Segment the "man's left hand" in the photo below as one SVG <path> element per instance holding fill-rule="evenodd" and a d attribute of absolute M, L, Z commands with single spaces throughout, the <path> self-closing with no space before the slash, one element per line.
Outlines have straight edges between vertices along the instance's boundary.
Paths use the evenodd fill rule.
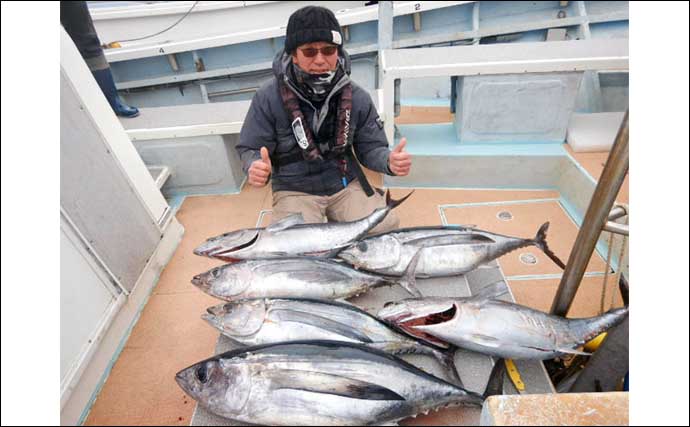
<path fill-rule="evenodd" d="M 388 165 L 390 170 L 397 176 L 404 176 L 408 175 L 411 167 L 411 155 L 407 152 L 404 151 L 406 143 L 406 138 L 402 138 L 399 144 L 390 152 L 388 160 Z"/>

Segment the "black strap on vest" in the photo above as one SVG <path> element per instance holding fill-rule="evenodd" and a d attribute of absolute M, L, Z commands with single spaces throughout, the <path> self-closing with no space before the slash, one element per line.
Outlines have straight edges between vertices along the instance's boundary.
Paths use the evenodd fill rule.
<path fill-rule="evenodd" d="M 366 195 L 370 198 L 374 193 L 374 192 L 363 171 L 360 164 L 355 155 L 352 146 L 349 151 L 349 157 L 353 158 L 354 171 Z"/>

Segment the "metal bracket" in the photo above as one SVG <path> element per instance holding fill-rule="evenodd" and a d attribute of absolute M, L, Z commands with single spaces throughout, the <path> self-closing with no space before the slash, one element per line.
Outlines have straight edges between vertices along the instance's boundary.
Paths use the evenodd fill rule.
<path fill-rule="evenodd" d="M 629 226 L 625 224 L 621 224 L 614 221 L 620 218 L 629 214 L 627 205 L 617 205 L 609 212 L 608 220 L 604 226 L 602 230 L 613 233 L 628 236 L 629 234 Z"/>
<path fill-rule="evenodd" d="M 176 54 L 172 53 L 174 54 L 168 54 L 167 57 L 172 70 L 176 72 L 179 71 L 179 66 L 176 58 Z"/>
<path fill-rule="evenodd" d="M 421 31 L 421 14 L 418 12 L 417 12 L 413 14 L 413 23 L 414 31 L 417 32 Z"/>
<path fill-rule="evenodd" d="M 627 225 L 617 223 L 612 221 L 609 221 L 604 225 L 603 230 L 606 231 L 613 233 L 622 235 L 627 236 L 629 235 L 629 226 Z"/>

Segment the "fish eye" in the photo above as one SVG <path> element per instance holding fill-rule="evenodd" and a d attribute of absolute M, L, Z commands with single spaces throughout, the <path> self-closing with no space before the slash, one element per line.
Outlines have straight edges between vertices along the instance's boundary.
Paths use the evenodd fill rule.
<path fill-rule="evenodd" d="M 367 243 L 362 241 L 357 244 L 357 249 L 363 252 L 365 252 L 368 250 L 368 246 Z"/>
<path fill-rule="evenodd" d="M 211 275 L 215 278 L 218 278 L 220 275 L 220 269 L 216 268 L 211 271 Z"/>
<path fill-rule="evenodd" d="M 208 379 L 208 374 L 207 370 L 206 363 L 201 364 L 196 370 L 196 376 L 198 380 L 202 383 L 206 383 Z"/>

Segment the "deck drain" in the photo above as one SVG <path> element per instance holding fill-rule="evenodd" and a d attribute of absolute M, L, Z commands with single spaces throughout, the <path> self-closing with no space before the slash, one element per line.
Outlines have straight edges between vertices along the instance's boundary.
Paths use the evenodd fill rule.
<path fill-rule="evenodd" d="M 530 253 L 524 253 L 519 256 L 520 261 L 524 264 L 531 265 L 537 264 L 538 260 L 536 256 Z"/>
<path fill-rule="evenodd" d="M 500 220 L 505 221 L 509 221 L 513 219 L 513 218 L 512 214 L 508 211 L 502 211 L 497 214 L 497 218 Z"/>

